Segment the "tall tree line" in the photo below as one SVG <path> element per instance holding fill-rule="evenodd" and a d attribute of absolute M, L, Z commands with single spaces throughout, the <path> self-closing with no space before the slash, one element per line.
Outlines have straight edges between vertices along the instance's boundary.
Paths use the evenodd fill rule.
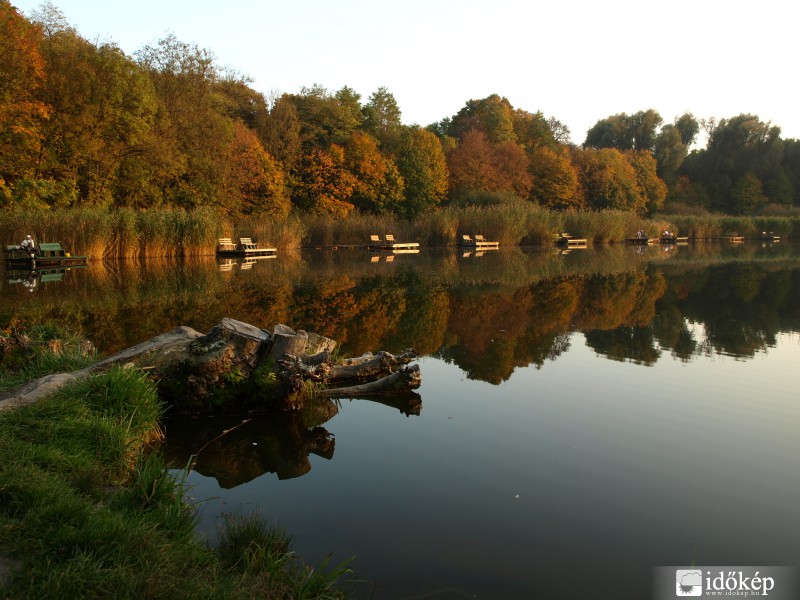
<path fill-rule="evenodd" d="M 212 206 L 228 214 L 262 214 L 282 218 L 292 210 L 327 214 L 339 218 L 355 210 L 411 217 L 442 204 L 529 202 L 557 209 L 626 209 L 651 214 L 671 201 L 735 213 L 753 212 L 770 203 L 789 206 L 800 202 L 800 151 L 796 140 L 781 140 L 779 130 L 751 115 L 699 122 L 689 113 L 666 125 L 654 110 L 603 118 L 589 131 L 582 147 L 570 143 L 570 131 L 557 119 L 517 108 L 499 94 L 467 101 L 458 113 L 426 127 L 404 125 L 394 96 L 383 86 L 365 99 L 348 86 L 334 92 L 315 84 L 296 93 L 266 97 L 252 88 L 249 78 L 219 67 L 212 53 L 169 35 L 129 57 L 112 43 L 92 43 L 82 38 L 53 5 L 47 4 L 27 19 L 6 0 L 0 0 L 0 205 L 69 207 L 83 205 L 142 208 Z M 689 152 L 702 124 L 708 134 L 708 148 Z"/>

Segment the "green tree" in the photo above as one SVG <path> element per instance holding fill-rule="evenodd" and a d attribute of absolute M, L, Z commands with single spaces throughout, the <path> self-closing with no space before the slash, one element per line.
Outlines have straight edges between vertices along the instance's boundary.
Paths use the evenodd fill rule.
<path fill-rule="evenodd" d="M 532 113 L 519 109 L 515 109 L 512 116 L 516 141 L 524 148 L 529 157 L 538 149 L 542 147 L 556 148 L 556 140 L 551 125 L 544 117 L 541 112 Z M 562 130 L 559 135 L 564 135 Z M 566 135 L 569 136 L 568 129 Z"/>
<path fill-rule="evenodd" d="M 371 95 L 362 110 L 364 116 L 363 129 L 379 141 L 383 148 L 391 150 L 396 146 L 401 130 L 401 112 L 393 95 L 385 87 L 381 87 Z"/>
<path fill-rule="evenodd" d="M 186 207 L 201 205 L 214 205 L 225 194 L 221 187 L 225 180 L 234 134 L 234 121 L 219 111 L 220 97 L 216 85 L 219 80 L 219 72 L 212 52 L 181 41 L 173 35 L 168 35 L 153 46 L 146 46 L 136 54 L 139 63 L 151 77 L 161 104 L 159 118 L 156 124 L 156 132 L 159 142 L 153 148 L 153 160 L 157 164 L 161 180 L 160 185 L 168 201 Z"/>
<path fill-rule="evenodd" d="M 753 172 L 748 172 L 738 178 L 731 190 L 731 207 L 736 214 L 750 214 L 765 206 L 768 200 L 766 195 L 763 190 L 763 186 L 761 181 Z"/>
<path fill-rule="evenodd" d="M 262 132 L 262 138 L 266 150 L 282 164 L 287 172 L 293 172 L 302 153 L 301 132 L 301 125 L 296 106 L 289 95 L 284 94 L 275 101 L 269 113 L 269 117 Z"/>
<path fill-rule="evenodd" d="M 448 189 L 448 172 L 445 158 L 439 138 L 429 131 L 418 127 L 409 127 L 401 138 L 397 154 L 397 166 L 405 182 L 405 200 L 397 210 L 398 214 L 408 217 L 416 215 L 428 208 L 438 206 L 446 196 Z"/>
<path fill-rule="evenodd" d="M 474 129 L 482 130 L 491 143 L 497 143 L 510 141 L 516 143 L 517 139 L 514 127 L 514 109 L 506 98 L 494 94 L 484 99 L 478 100 L 469 100 L 466 104 L 452 119 L 449 124 L 448 134 L 459 139 L 467 132 Z"/>
<path fill-rule="evenodd" d="M 728 119 L 722 119 L 718 122 L 712 119 L 704 122 L 709 138 L 707 147 L 688 156 L 680 172 L 688 176 L 692 182 L 702 184 L 709 194 L 711 208 L 732 213 L 752 210 L 763 203 L 759 194 L 755 194 L 753 178 L 758 179 L 763 194 L 766 190 L 776 197 L 767 197 L 767 201 L 780 202 L 787 198 L 778 172 L 784 169 L 784 142 L 780 137 L 780 128 L 761 122 L 756 115 L 742 114 Z M 769 187 L 762 184 L 766 181 L 770 181 Z M 738 187 L 734 196 L 734 185 Z"/>
<path fill-rule="evenodd" d="M 653 150 L 655 146 L 658 128 L 664 120 L 653 108 L 630 115 L 622 113 L 600 120 L 588 131 L 584 146 L 596 148 L 615 148 L 621 150 Z"/>
<path fill-rule="evenodd" d="M 300 125 L 300 135 L 303 149 L 306 153 L 313 148 L 324 148 L 332 144 L 344 144 L 355 129 L 361 125 L 363 118 L 359 104 L 359 97 L 351 88 L 344 87 L 333 95 L 320 85 L 315 84 L 310 88 L 302 88 L 300 94 L 287 95 L 295 105 Z"/>

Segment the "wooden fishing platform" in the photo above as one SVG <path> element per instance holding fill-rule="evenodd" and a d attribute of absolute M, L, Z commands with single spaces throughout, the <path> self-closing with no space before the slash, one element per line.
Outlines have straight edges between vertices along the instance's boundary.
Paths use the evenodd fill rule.
<path fill-rule="evenodd" d="M 19 245 L 12 245 L 6 246 L 5 263 L 10 268 L 21 268 L 29 270 L 33 270 L 57 267 L 70 267 L 85 266 L 88 260 L 86 256 L 73 256 L 62 247 L 60 242 L 39 243 L 37 254 L 33 257 Z"/>
<path fill-rule="evenodd" d="M 486 241 L 483 235 L 479 234 L 475 234 L 474 237 L 467 235 L 462 235 L 458 245 L 462 247 L 479 250 L 488 250 L 499 249 L 499 242 Z"/>
<path fill-rule="evenodd" d="M 654 239 L 647 236 L 637 237 L 627 238 L 626 241 L 628 244 L 637 245 L 646 245 L 653 242 L 650 240 Z"/>
<path fill-rule="evenodd" d="M 676 236 L 670 235 L 672 236 L 662 236 L 660 239 L 660 243 L 665 244 L 671 244 L 676 245 L 674 244 L 687 245 L 688 243 L 688 236 Z"/>
<path fill-rule="evenodd" d="M 588 240 L 584 238 L 574 238 L 569 233 L 563 232 L 555 236 L 555 244 L 560 247 L 573 248 L 585 248 L 588 244 Z"/>
<path fill-rule="evenodd" d="M 379 235 L 371 235 L 368 248 L 372 250 L 389 250 L 395 253 L 419 253 L 419 243 L 415 242 L 399 242 L 395 241 L 393 234 L 386 234 L 383 241 L 381 240 Z"/>
<path fill-rule="evenodd" d="M 275 257 L 277 252 L 276 248 L 261 248 L 248 237 L 242 237 L 237 244 L 233 242 L 231 238 L 219 238 L 216 252 L 218 256 L 224 256 L 228 257 L 235 256 L 251 258 L 266 258 Z"/>
<path fill-rule="evenodd" d="M 742 236 L 723 236 L 721 239 L 726 242 L 731 243 L 743 243 L 744 241 L 744 237 Z"/>

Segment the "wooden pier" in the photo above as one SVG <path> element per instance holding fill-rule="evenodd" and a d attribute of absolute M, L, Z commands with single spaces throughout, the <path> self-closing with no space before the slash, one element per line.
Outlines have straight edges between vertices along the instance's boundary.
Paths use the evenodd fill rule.
<path fill-rule="evenodd" d="M 744 237 L 742 236 L 724 236 L 723 235 L 722 240 L 728 243 L 743 243 L 744 241 Z"/>
<path fill-rule="evenodd" d="M 480 250 L 486 250 L 499 249 L 499 242 L 486 241 L 483 235 L 479 234 L 475 234 L 474 237 L 467 235 L 462 235 L 459 244 L 459 246 L 466 248 Z"/>
<path fill-rule="evenodd" d="M 555 240 L 555 244 L 560 247 L 573 248 L 585 248 L 588 244 L 588 240 L 584 238 L 574 238 L 568 233 L 562 232 L 564 233 L 557 234 Z"/>
<path fill-rule="evenodd" d="M 678 236 L 670 235 L 668 236 L 663 236 L 659 239 L 661 244 L 669 244 L 676 245 L 674 244 L 684 245 L 688 244 L 688 236 Z"/>
<path fill-rule="evenodd" d="M 379 235 L 371 235 L 370 240 L 369 249 L 374 250 L 388 250 L 397 253 L 419 253 L 419 243 L 415 242 L 399 242 L 395 241 L 393 234 L 386 234 L 383 241 Z"/>
<path fill-rule="evenodd" d="M 250 258 L 266 258 L 275 257 L 277 252 L 276 248 L 261 248 L 248 237 L 242 237 L 237 244 L 232 242 L 231 238 L 219 238 L 216 252 L 218 256 L 230 257 L 234 256 Z"/>

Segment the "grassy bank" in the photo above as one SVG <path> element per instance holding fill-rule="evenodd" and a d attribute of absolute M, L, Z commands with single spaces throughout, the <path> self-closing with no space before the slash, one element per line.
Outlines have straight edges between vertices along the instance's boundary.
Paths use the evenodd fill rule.
<path fill-rule="evenodd" d="M 394 234 L 397 240 L 416 241 L 425 246 L 455 245 L 462 234 L 480 234 L 503 245 L 550 245 L 555 233 L 565 231 L 594 243 L 622 242 L 640 229 L 654 236 L 665 229 L 696 239 L 707 239 L 736 234 L 755 239 L 764 231 L 785 237 L 800 237 L 800 216 L 756 216 L 738 217 L 715 214 L 697 215 L 659 215 L 647 219 L 633 212 L 614 210 L 571 212 L 556 211 L 520 201 L 486 206 L 445 207 L 408 221 L 391 215 L 351 214 L 348 218 L 335 220 L 321 215 L 290 216 L 287 220 L 274 220 L 262 217 L 228 217 L 206 207 L 187 211 L 175 209 L 155 209 L 140 213 L 131 209 L 58 209 L 29 212 L 9 211 L 0 214 L 0 237 L 6 244 L 17 243 L 30 233 L 41 241 L 60 241 L 75 254 L 87 255 L 91 258 L 119 258 L 197 256 L 213 254 L 219 237 L 251 237 L 261 245 L 276 247 L 283 253 L 296 251 L 302 246 L 320 247 L 329 246 L 366 245 L 371 235 Z"/>
<path fill-rule="evenodd" d="M 154 449 L 161 436 L 159 421 L 163 412 L 153 384 L 140 372 L 118 368 L 75 384 L 36 404 L 0 412 L 0 565 L 10 571 L 0 583 L 0 597 L 12 599 L 157 598 L 346 598 L 346 593 L 336 582 L 350 573 L 345 567 L 309 567 L 292 552 L 287 534 L 266 525 L 257 515 L 225 517 L 218 544 L 212 548 L 195 536 L 196 513 L 186 500 L 184 481 L 170 474 Z M 52 357 L 50 367 L 58 367 Z"/>

